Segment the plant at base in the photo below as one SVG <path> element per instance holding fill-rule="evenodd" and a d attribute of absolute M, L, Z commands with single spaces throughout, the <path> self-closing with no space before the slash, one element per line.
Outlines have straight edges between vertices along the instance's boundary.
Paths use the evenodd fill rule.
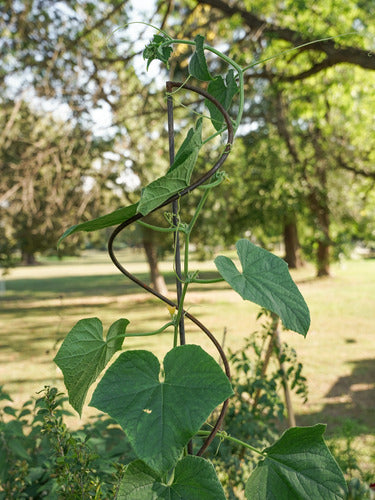
<path fill-rule="evenodd" d="M 276 491 L 279 499 L 338 499 L 346 497 L 346 485 L 343 475 L 323 440 L 324 425 L 290 428 L 274 444 L 262 449 L 220 430 L 233 389 L 230 383 L 230 370 L 226 356 L 212 333 L 183 306 L 191 283 L 213 283 L 224 280 L 243 298 L 269 310 L 280 319 L 285 327 L 305 336 L 309 328 L 310 318 L 308 307 L 289 273 L 286 263 L 274 255 L 244 239 L 238 241 L 236 247 L 241 270 L 226 256 L 216 256 L 215 263 L 221 278 L 210 280 L 200 279 L 198 271 L 189 268 L 189 242 L 196 221 L 213 189 L 227 177 L 219 170 L 232 149 L 234 135 L 240 124 L 244 105 L 244 73 L 251 65 L 243 68 L 218 50 L 204 43 L 204 37 L 198 34 L 193 41 L 173 39 L 163 32 L 146 47 L 144 54 L 149 63 L 156 58 L 167 64 L 174 44 L 190 45 L 194 50 L 189 62 L 189 77 L 208 83 L 206 91 L 181 82 L 167 82 L 168 119 L 170 146 L 170 167 L 166 174 L 143 188 L 139 202 L 93 220 L 69 228 L 59 240 L 78 231 L 91 231 L 119 224 L 109 239 L 109 251 L 112 261 L 123 274 L 168 305 L 172 318 L 156 331 L 135 334 L 128 331 L 129 320 L 123 318 L 114 322 L 104 337 L 103 326 L 98 318 L 81 319 L 69 332 L 54 360 L 62 370 L 71 405 L 80 415 L 89 389 L 112 359 L 117 356 L 101 378 L 89 404 L 113 417 L 124 430 L 137 458 L 127 466 L 117 495 L 117 499 L 138 500 L 185 498 L 191 500 L 220 500 L 226 497 L 211 461 L 201 457 L 216 436 L 242 446 L 246 452 L 256 454 L 260 459 L 245 484 L 245 495 L 250 500 L 274 498 Z M 114 238 L 133 222 L 174 236 L 176 258 L 177 302 L 173 301 L 150 288 L 126 270 L 118 260 L 113 249 Z M 203 125 L 206 115 L 200 115 L 174 156 L 173 127 L 173 95 L 184 90 L 195 93 L 205 98 L 213 133 L 205 139 Z M 145 350 L 126 350 L 118 355 L 127 337 L 156 335 L 169 329 L 173 332 L 173 347 L 165 356 L 162 365 L 152 352 Z M 198 345 L 185 344 L 184 319 L 192 321 L 209 337 L 219 351 L 225 370 Z M 223 137 L 218 160 L 212 168 L 195 180 L 194 169 L 200 150 L 206 143 L 219 135 Z M 180 207 L 183 196 L 195 189 L 202 193 L 194 214 L 189 221 L 182 221 Z M 225 77 L 211 75 L 206 61 L 205 50 L 215 54 L 231 67 Z M 141 220 L 147 215 L 172 203 L 172 214 L 166 213 L 167 227 L 154 227 Z M 212 430 L 205 430 L 203 426 L 212 413 L 222 403 L 221 409 Z M 238 113 L 233 120 L 228 113 L 232 101 L 238 95 Z M 193 450 L 192 438 L 204 440 L 199 450 Z M 181 236 L 184 247 L 183 267 L 179 258 Z"/>
<path fill-rule="evenodd" d="M 0 499 L 36 499 L 47 498 L 52 500 L 63 499 L 90 498 L 101 499 L 114 497 L 123 474 L 124 464 L 134 458 L 128 443 L 119 429 L 113 426 L 113 420 L 100 418 L 87 424 L 79 431 L 69 431 L 62 418 L 72 414 L 63 408 L 66 399 L 54 388 L 45 387 L 42 396 L 35 401 L 29 400 L 18 410 L 7 404 L 11 399 L 8 394 L 0 390 L 0 401 L 3 407 L 0 412 Z"/>
<path fill-rule="evenodd" d="M 73 435 L 63 422 L 62 415 L 57 414 L 56 409 L 61 403 L 61 398 L 62 394 L 58 393 L 57 389 L 47 387 L 44 392 L 44 396 L 37 401 L 39 409 L 38 414 L 43 418 L 42 427 L 42 433 L 47 435 L 53 448 L 55 457 L 55 470 L 53 475 L 56 477 L 56 485 L 55 490 L 58 497 L 67 499 L 86 498 L 103 499 L 107 495 L 115 492 L 111 489 L 107 489 L 108 484 L 104 484 L 105 491 L 103 491 L 103 483 L 97 474 L 95 468 L 95 462 L 99 457 L 86 443 L 88 438 L 83 432 Z M 110 463 L 107 468 L 111 468 Z"/>

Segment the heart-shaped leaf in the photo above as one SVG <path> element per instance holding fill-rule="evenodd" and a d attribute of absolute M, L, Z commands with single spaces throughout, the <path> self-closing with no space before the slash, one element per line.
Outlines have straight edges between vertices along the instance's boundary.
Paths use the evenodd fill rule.
<path fill-rule="evenodd" d="M 158 359 L 150 352 L 141 350 L 124 352 L 108 369 L 94 392 L 90 405 L 110 415 L 119 423 L 126 433 L 137 456 L 158 473 L 162 474 L 171 469 L 177 462 L 185 445 L 196 433 L 215 407 L 221 403 L 233 393 L 229 380 L 215 360 L 197 345 L 186 345 L 173 348 L 164 358 L 164 380 L 160 382 L 160 365 Z"/>
<path fill-rule="evenodd" d="M 213 80 L 209 72 L 204 52 L 204 37 L 201 35 L 197 35 L 194 40 L 195 44 L 195 51 L 192 56 L 189 63 L 189 73 L 194 77 L 202 81 L 208 81 Z"/>
<path fill-rule="evenodd" d="M 54 360 L 62 371 L 64 376 L 64 382 L 69 394 L 69 401 L 73 408 L 81 415 L 83 404 L 89 388 L 112 357 L 121 348 L 125 335 L 126 328 L 129 323 L 128 319 L 120 319 L 111 325 L 105 341 L 103 338 L 103 326 L 101 322 L 98 318 L 89 318 L 78 321 L 77 323 L 67 335 Z"/>
<path fill-rule="evenodd" d="M 304 299 L 290 276 L 287 264 L 283 260 L 264 249 L 258 247 L 245 239 L 241 239 L 235 244 L 242 267 L 242 274 L 236 267 L 232 260 L 224 256 L 218 256 L 215 260 L 215 264 L 221 275 L 242 298 L 253 302 L 273 312 L 279 316 L 286 328 L 297 332 L 305 336 L 310 326 L 310 317 L 309 310 Z"/>
<path fill-rule="evenodd" d="M 118 492 L 117 500 L 156 500 L 160 499 L 171 500 L 179 500 L 183 499 L 196 500 L 225 500 L 225 495 L 212 464 L 203 458 L 195 456 L 187 456 L 178 462 L 174 471 L 174 476 L 171 484 L 164 484 L 160 479 L 156 473 L 140 460 L 130 463 L 127 467 Z"/>
<path fill-rule="evenodd" d="M 195 129 L 190 129 L 186 137 L 176 155 L 175 160 L 166 175 L 162 176 L 151 183 L 143 189 L 137 211 L 143 215 L 146 215 L 165 201 L 172 195 L 177 193 L 189 185 L 191 177 L 202 143 L 202 118 L 197 120 Z"/>
<path fill-rule="evenodd" d="M 94 231 L 122 223 L 134 216 L 137 212 L 138 203 L 132 205 L 118 209 L 110 213 L 100 217 L 72 226 L 65 231 L 58 241 L 58 246 L 63 239 L 72 234 L 79 231 L 85 231 L 87 232 Z"/>
<path fill-rule="evenodd" d="M 215 77 L 215 79 L 209 83 L 207 91 L 221 103 L 226 110 L 228 110 L 234 96 L 238 93 L 239 89 L 236 83 L 233 70 L 230 69 L 226 77 L 226 81 L 220 76 Z M 224 124 L 224 118 L 222 114 L 212 102 L 207 99 L 206 98 L 205 103 L 209 110 L 211 118 L 211 122 L 217 131 L 221 130 Z"/>
<path fill-rule="evenodd" d="M 266 458 L 259 463 L 247 482 L 245 492 L 247 500 L 309 500 L 314 499 L 337 500 L 346 498 L 347 488 L 343 474 L 322 438 L 326 425 L 318 424 L 312 427 L 297 427 L 288 429 L 278 441 L 270 447 L 265 449 Z"/>

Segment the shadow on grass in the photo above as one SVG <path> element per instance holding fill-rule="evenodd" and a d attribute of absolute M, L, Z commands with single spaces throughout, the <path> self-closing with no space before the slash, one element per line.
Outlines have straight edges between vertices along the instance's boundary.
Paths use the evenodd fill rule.
<path fill-rule="evenodd" d="M 99 275 L 89 276 L 85 275 L 81 276 L 74 276 L 47 278 L 16 279 L 7 281 L 7 295 L 1 299 L 5 302 L 17 300 L 39 300 L 66 297 L 116 296 L 121 295 L 138 293 L 144 290 L 120 273 L 119 274 Z M 175 284 L 175 276 L 173 272 L 163 274 L 167 285 L 173 287 Z M 199 273 L 202 279 L 212 279 L 220 277 L 216 271 Z M 139 279 L 147 284 L 149 281 L 149 273 L 140 273 L 136 275 Z M 206 285 L 204 290 L 215 289 L 215 286 L 209 287 Z M 194 285 L 192 285 L 190 290 L 194 290 Z"/>
<path fill-rule="evenodd" d="M 364 359 L 349 362 L 353 367 L 352 373 L 347 376 L 340 377 L 325 396 L 329 401 L 323 408 L 321 412 L 313 413 L 306 415 L 296 415 L 298 425 L 311 425 L 318 422 L 324 422 L 328 424 L 327 433 L 331 435 L 334 430 L 337 433 L 345 420 L 350 420 L 355 421 L 358 425 L 353 427 L 354 433 L 361 434 L 364 427 L 375 433 L 375 359 Z"/>
<path fill-rule="evenodd" d="M 101 317 L 100 311 L 107 309 L 110 304 L 92 304 L 64 305 L 63 302 L 61 306 L 51 307 L 35 307 L 25 310 L 18 308 L 7 309 L 6 313 L 12 315 L 13 320 L 22 319 L 26 315 L 30 321 L 34 317 L 33 323 L 26 321 L 22 321 L 15 327 L 11 330 L 11 334 L 0 331 L 0 352 L 17 353 L 18 360 L 26 360 L 33 356 L 39 356 L 54 351 L 56 345 L 60 343 L 66 336 L 73 323 L 66 330 L 66 318 L 78 318 L 75 322 L 79 319 L 96 316 Z M 164 311 L 161 303 L 157 299 L 150 297 L 136 305 L 143 322 L 150 322 L 155 319 L 155 305 L 161 305 L 160 311 Z M 37 321 L 42 317 L 48 320 L 41 322 Z M 122 316 L 126 316 L 126 311 Z M 104 331 L 106 334 L 106 327 Z"/>
<path fill-rule="evenodd" d="M 20 378 L 16 379 L 13 379 L 7 382 L 7 386 L 11 385 L 15 386 L 23 384 L 28 384 L 31 382 L 29 378 Z M 41 388 L 42 388 L 44 384 L 48 384 L 45 376 L 41 377 L 33 377 L 32 382 L 35 386 L 37 382 L 40 382 Z M 63 376 L 62 374 L 51 377 L 50 379 L 59 380 L 63 381 Z M 34 394 L 29 395 L 33 397 Z"/>
<path fill-rule="evenodd" d="M 297 285 L 307 284 L 323 282 L 328 281 L 330 281 L 335 278 L 331 275 L 325 276 L 321 276 L 314 275 L 303 278 L 297 279 L 294 280 Z"/>
<path fill-rule="evenodd" d="M 136 292 L 140 289 L 129 280 L 125 281 L 121 274 L 109 274 L 111 275 L 75 276 L 44 278 L 16 279 L 7 281 L 7 295 L 4 300 L 19 300 L 27 298 L 36 300 L 45 299 L 58 298 L 62 296 L 76 297 L 95 296 L 99 295 L 114 296 L 125 294 L 131 294 Z M 139 276 L 143 281 L 148 279 L 147 273 L 144 273 Z"/>
<path fill-rule="evenodd" d="M 145 294 L 134 304 L 130 295 L 129 302 L 118 303 L 115 298 L 108 303 L 85 302 L 86 296 L 82 298 L 82 302 L 69 305 L 69 298 L 54 306 L 39 306 L 25 309 L 15 307 L 9 308 L 4 312 L 3 316 L 10 316 L 14 324 L 5 330 L 0 331 L 0 355 L 5 359 L 11 359 L 14 354 L 18 362 L 27 360 L 31 357 L 36 357 L 40 363 L 45 355 L 57 352 L 57 348 L 66 336 L 68 332 L 78 320 L 91 317 L 97 317 L 101 319 L 104 325 L 104 334 L 107 334 L 107 325 L 120 317 L 128 317 L 128 313 L 136 309 L 138 320 L 135 324 L 131 320 L 130 333 L 143 333 L 149 331 L 150 325 L 159 326 L 169 320 L 169 314 L 163 303 L 158 299 L 148 294 Z M 167 330 L 164 335 L 172 335 L 171 330 Z M 144 346 L 148 344 L 147 339 Z M 0 320 L 2 315 L 0 311 Z"/>
<path fill-rule="evenodd" d="M 90 310 L 94 307 L 97 309 L 104 309 L 117 301 L 103 303 L 99 302 L 85 303 L 83 297 L 82 303 L 72 305 L 64 302 L 65 296 L 61 298 L 61 305 L 53 307 L 48 305 L 44 306 L 31 307 L 26 309 L 22 309 L 22 306 L 18 307 L 7 307 L 6 313 L 12 316 L 13 319 L 19 319 L 27 315 L 27 318 L 40 317 L 46 315 L 66 317 L 71 314 L 82 311 L 83 316 L 86 309 Z M 1 311 L 0 316 L 1 318 Z"/>

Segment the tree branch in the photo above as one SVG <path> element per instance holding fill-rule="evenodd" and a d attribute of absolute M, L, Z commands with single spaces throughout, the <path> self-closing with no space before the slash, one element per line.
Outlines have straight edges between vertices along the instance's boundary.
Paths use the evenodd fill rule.
<path fill-rule="evenodd" d="M 168 0 L 167 4 L 167 8 L 164 15 L 162 22 L 161 21 L 160 29 L 164 29 L 166 25 L 168 17 L 172 13 L 173 9 L 174 0 Z M 161 3 L 160 6 L 162 5 Z"/>
<path fill-rule="evenodd" d="M 87 27 L 71 42 L 72 45 L 75 44 L 81 39 L 85 37 L 93 31 L 101 26 L 108 20 L 129 1 L 127 0 L 122 0 L 109 11 L 104 17 L 99 19 L 94 25 Z"/>
<path fill-rule="evenodd" d="M 354 167 L 350 165 L 343 159 L 341 155 L 340 154 L 337 158 L 338 165 L 342 168 L 349 171 L 355 173 L 353 174 L 364 176 L 362 177 L 370 178 L 375 180 L 375 172 L 371 172 L 357 167 Z"/>
<path fill-rule="evenodd" d="M 324 62 L 324 66 L 319 69 L 319 64 L 307 71 L 304 77 L 302 72 L 297 78 L 292 76 L 291 78 L 300 79 L 305 77 L 315 73 L 327 67 L 342 63 L 354 64 L 365 69 L 375 70 L 375 52 L 350 46 L 338 45 L 336 41 L 332 40 L 324 40 L 314 43 L 314 38 L 308 38 L 299 32 L 289 28 L 284 28 L 276 24 L 268 22 L 243 9 L 235 3 L 229 5 L 225 0 L 197 0 L 197 4 L 206 4 L 223 12 L 228 16 L 232 16 L 236 14 L 241 16 L 244 22 L 250 29 L 252 33 L 260 34 L 266 36 L 286 41 L 296 46 L 309 43 L 313 43 L 310 49 L 321 53 L 325 53 L 327 57 Z"/>
<path fill-rule="evenodd" d="M 278 79 L 281 81 L 288 82 L 293 82 L 304 79 L 317 73 L 323 70 L 333 66 L 337 63 L 332 60 L 328 57 L 319 63 L 315 64 L 308 70 L 299 73 L 295 75 L 286 76 L 282 76 Z"/>

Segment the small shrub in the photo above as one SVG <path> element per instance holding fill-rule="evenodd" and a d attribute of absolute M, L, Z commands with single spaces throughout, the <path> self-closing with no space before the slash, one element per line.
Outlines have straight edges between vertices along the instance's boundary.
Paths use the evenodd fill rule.
<path fill-rule="evenodd" d="M 125 463 L 133 459 L 131 449 L 121 429 L 114 425 L 114 421 L 106 416 L 92 419 L 79 430 L 70 432 L 63 420 L 65 416 L 72 415 L 63 407 L 67 398 L 53 388 L 45 387 L 40 398 L 26 401 L 18 411 L 5 403 L 0 413 L 0 499 L 44 498 L 55 499 L 93 498 L 97 499 L 114 498 L 120 481 Z M 11 400 L 9 394 L 1 390 L 0 399 L 3 403 Z"/>

